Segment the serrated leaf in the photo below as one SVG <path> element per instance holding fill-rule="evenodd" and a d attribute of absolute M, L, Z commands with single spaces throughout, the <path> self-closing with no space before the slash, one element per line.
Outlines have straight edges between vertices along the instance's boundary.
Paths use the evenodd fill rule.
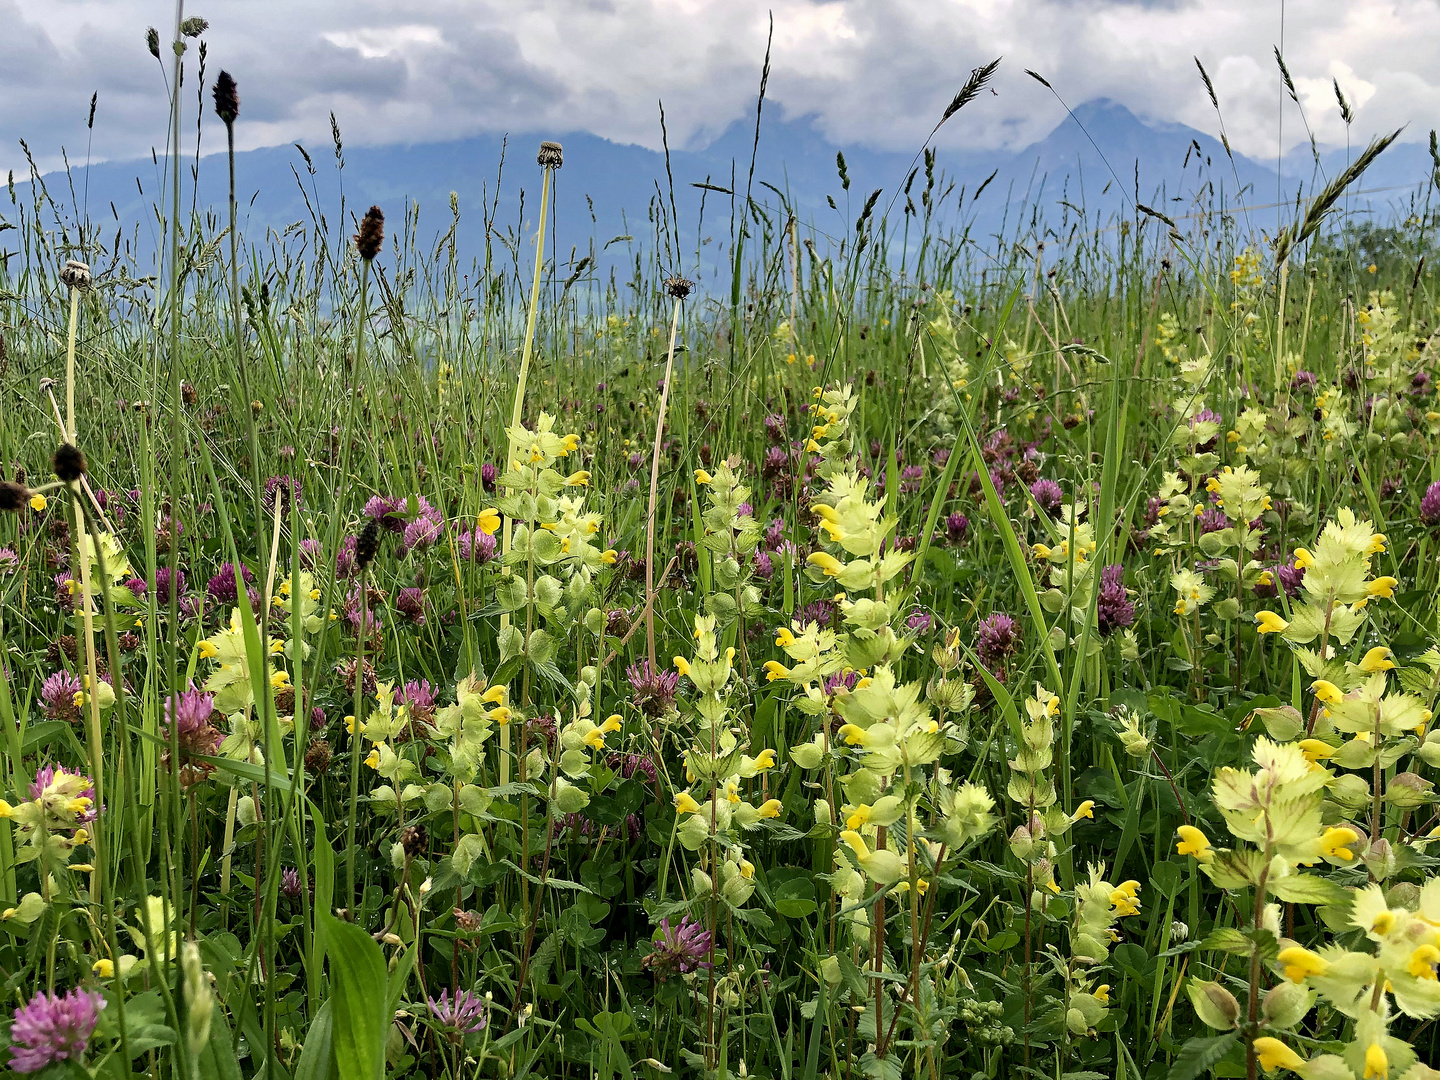
<path fill-rule="evenodd" d="M 1239 1043 L 1239 1033 L 1230 1032 L 1218 1036 L 1193 1038 L 1186 1041 L 1170 1068 L 1167 1080 L 1193 1080 L 1203 1075 L 1226 1056 L 1233 1046 Z"/>

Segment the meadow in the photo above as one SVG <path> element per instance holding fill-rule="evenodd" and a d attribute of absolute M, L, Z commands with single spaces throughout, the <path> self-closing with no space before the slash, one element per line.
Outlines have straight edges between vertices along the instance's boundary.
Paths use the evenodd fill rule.
<path fill-rule="evenodd" d="M 547 248 L 548 199 L 564 150 L 548 141 L 517 166 L 535 217 L 508 231 L 483 209 L 484 257 L 463 261 L 453 227 L 431 240 L 411 207 L 325 208 L 282 233 L 243 235 L 237 215 L 184 208 L 188 163 L 173 155 L 158 267 L 37 178 L 0 198 L 0 510 L 0 968 L 7 1011 L 1 1067 L 48 1077 L 844 1078 L 1285 1076 L 1422 1080 L 1440 1049 L 1440 878 L 1435 875 L 1440 510 L 1435 349 L 1436 170 L 1386 224 L 1347 217 L 1344 201 L 1382 141 L 1271 223 L 1209 191 L 1177 217 L 1138 203 L 1114 218 L 1020 206 L 1001 234 L 976 237 L 933 149 L 893 193 L 852 193 L 844 232 L 818 229 L 785 202 L 724 191 L 719 287 L 686 280 L 703 261 L 659 189 L 633 266 Z M 235 83 L 201 69 L 205 125 L 243 124 Z M 206 27 L 179 26 L 170 86 Z M 171 102 L 172 146 L 195 119 L 193 100 Z M 982 68 L 945 119 L 986 85 Z"/>

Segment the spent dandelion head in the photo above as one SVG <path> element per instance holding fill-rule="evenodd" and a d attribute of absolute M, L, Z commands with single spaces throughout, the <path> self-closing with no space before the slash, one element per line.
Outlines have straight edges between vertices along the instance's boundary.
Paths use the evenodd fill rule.
<path fill-rule="evenodd" d="M 537 156 L 537 164 L 545 170 L 557 170 L 563 166 L 563 149 L 560 143 L 552 141 L 542 141 Z"/>
<path fill-rule="evenodd" d="M 678 300 L 683 300 L 687 298 L 693 287 L 693 282 L 678 275 L 666 279 L 665 288 L 668 295 Z"/>

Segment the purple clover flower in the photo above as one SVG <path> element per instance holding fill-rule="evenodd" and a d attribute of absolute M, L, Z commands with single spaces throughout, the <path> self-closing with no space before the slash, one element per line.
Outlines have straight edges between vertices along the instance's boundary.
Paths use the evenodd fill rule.
<path fill-rule="evenodd" d="M 81 692 L 82 686 L 80 679 L 64 671 L 58 671 L 47 677 L 41 688 L 40 697 L 45 715 L 49 719 L 59 719 L 74 722 L 79 719 L 79 710 L 75 703 L 75 695 Z"/>
<path fill-rule="evenodd" d="M 916 606 L 906 620 L 906 626 L 920 635 L 926 635 L 932 630 L 934 621 L 932 616 L 921 608 Z"/>
<path fill-rule="evenodd" d="M 675 974 L 683 975 L 699 969 L 707 969 L 712 965 L 706 959 L 712 947 L 712 934 L 696 920 L 686 916 L 678 926 L 672 926 L 668 918 L 662 920 L 657 937 L 653 942 L 651 952 L 643 959 L 643 965 L 650 968 L 658 980 L 662 981 Z"/>
<path fill-rule="evenodd" d="M 226 563 L 207 582 L 206 591 L 215 602 L 222 604 L 232 604 L 238 600 L 238 583 L 235 563 Z M 245 564 L 240 564 L 240 575 L 246 583 L 253 583 L 255 578 L 254 573 Z"/>
<path fill-rule="evenodd" d="M 1064 498 L 1063 491 L 1059 483 L 1053 480 L 1042 478 L 1034 482 L 1029 489 L 1036 502 L 1045 513 L 1052 514 L 1058 509 Z"/>
<path fill-rule="evenodd" d="M 79 1059 L 84 1053 L 106 1002 L 102 994 L 77 987 L 65 995 L 41 992 L 22 1007 L 15 1009 L 10 1035 L 12 1044 L 10 1065 L 17 1073 L 32 1073 L 59 1062 Z"/>
<path fill-rule="evenodd" d="M 495 537 L 478 528 L 472 531 L 462 530 L 458 535 L 456 544 L 460 558 L 467 561 L 473 560 L 483 564 L 493 559 L 496 553 L 497 545 Z"/>
<path fill-rule="evenodd" d="M 158 603 L 168 604 L 172 595 L 172 584 L 175 586 L 174 593 L 177 597 L 185 592 L 186 584 L 186 577 L 183 571 L 176 569 L 172 582 L 172 576 L 171 569 L 167 566 L 156 568 L 154 590 Z"/>
<path fill-rule="evenodd" d="M 1021 634 L 1019 626 L 1015 619 L 1007 614 L 995 612 L 981 620 L 977 629 L 977 652 L 981 660 L 988 667 L 999 664 L 1015 653 L 1020 644 Z"/>
<path fill-rule="evenodd" d="M 962 513 L 955 512 L 948 515 L 946 519 L 946 538 L 950 544 L 961 544 L 968 534 L 969 522 L 967 516 Z"/>
<path fill-rule="evenodd" d="M 447 1030 L 447 1038 L 458 1041 L 459 1036 L 483 1030 L 487 1024 L 485 999 L 472 991 L 457 991 L 452 998 L 449 990 L 443 990 L 438 1000 L 427 996 L 427 1003 L 430 1011 L 437 1023 Z"/>
<path fill-rule="evenodd" d="M 679 673 L 666 670 L 652 671 L 648 659 L 642 659 L 627 668 L 627 676 L 632 687 L 632 703 L 645 715 L 653 718 L 666 715 L 673 706 L 678 684 Z"/>
<path fill-rule="evenodd" d="M 396 595 L 395 604 L 396 610 L 417 626 L 422 625 L 426 622 L 424 591 L 418 587 L 402 588 Z"/>
<path fill-rule="evenodd" d="M 1133 604 L 1129 599 L 1123 581 L 1123 567 L 1118 563 L 1103 568 L 1097 600 L 1097 616 L 1099 631 L 1102 636 L 1108 636 L 1116 630 L 1128 627 L 1134 623 L 1135 613 Z"/>
<path fill-rule="evenodd" d="M 0 574 L 14 574 L 18 569 L 20 564 L 20 560 L 18 556 L 11 548 L 5 547 L 0 547 Z"/>
<path fill-rule="evenodd" d="M 1440 481 L 1436 481 L 1428 486 L 1425 493 L 1420 502 L 1419 512 L 1421 520 L 1428 526 L 1433 527 L 1440 523 Z"/>

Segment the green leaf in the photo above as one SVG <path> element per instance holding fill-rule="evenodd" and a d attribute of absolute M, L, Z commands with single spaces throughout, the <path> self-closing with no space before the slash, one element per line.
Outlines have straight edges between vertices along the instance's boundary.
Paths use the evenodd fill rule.
<path fill-rule="evenodd" d="M 243 1075 L 235 1052 L 232 1034 L 221 1010 L 217 1008 L 212 1015 L 209 1040 L 199 1055 L 199 1069 L 201 1076 L 215 1080 L 243 1080 Z"/>
<path fill-rule="evenodd" d="M 1239 1041 L 1238 1033 L 1231 1032 L 1213 1037 L 1200 1037 L 1188 1039 L 1177 1056 L 1168 1074 L 1168 1080 L 1195 1080 L 1224 1058 Z"/>
<path fill-rule="evenodd" d="M 332 1063 L 333 1031 L 331 1001 L 326 1001 L 316 1014 L 305 1037 L 301 1054 L 294 1073 L 294 1080 L 330 1080 L 334 1072 Z"/>
<path fill-rule="evenodd" d="M 355 925 L 342 922 L 327 912 L 318 912 L 316 925 L 322 930 L 331 967 L 332 991 L 329 1004 L 333 1005 L 333 1056 L 339 1075 L 349 1080 L 382 1080 L 384 1068 L 384 1049 L 388 1026 L 386 965 L 380 948 L 364 930 Z"/>
<path fill-rule="evenodd" d="M 1344 903 L 1348 897 L 1346 890 L 1331 880 L 1312 874 L 1297 874 L 1274 880 L 1271 884 L 1271 890 L 1276 897 L 1285 902 L 1323 905 Z"/>

